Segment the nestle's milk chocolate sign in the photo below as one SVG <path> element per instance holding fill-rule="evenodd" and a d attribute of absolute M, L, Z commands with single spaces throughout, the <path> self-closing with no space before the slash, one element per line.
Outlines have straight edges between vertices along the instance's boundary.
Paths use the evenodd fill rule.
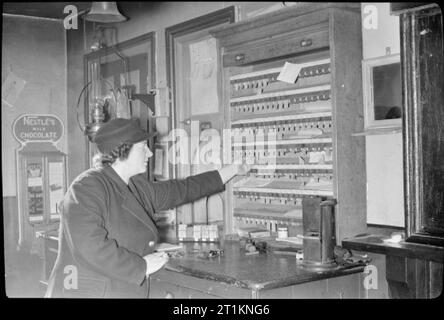
<path fill-rule="evenodd" d="M 62 121 L 55 115 L 31 114 L 25 114 L 16 119 L 13 125 L 13 133 L 17 140 L 23 143 L 32 142 L 52 142 L 54 143 L 62 137 L 64 129 Z"/>

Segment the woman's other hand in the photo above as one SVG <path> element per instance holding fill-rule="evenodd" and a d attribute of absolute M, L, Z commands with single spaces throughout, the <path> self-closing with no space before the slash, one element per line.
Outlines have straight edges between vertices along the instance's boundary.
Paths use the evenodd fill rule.
<path fill-rule="evenodd" d="M 168 255 L 164 252 L 155 252 L 142 257 L 145 259 L 147 267 L 146 271 L 146 275 L 148 276 L 153 273 L 154 273 L 163 267 L 168 261 Z"/>

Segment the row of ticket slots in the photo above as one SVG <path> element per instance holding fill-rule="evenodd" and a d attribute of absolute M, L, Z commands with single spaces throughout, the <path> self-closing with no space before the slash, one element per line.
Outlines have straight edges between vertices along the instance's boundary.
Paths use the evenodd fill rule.
<path fill-rule="evenodd" d="M 329 91 L 324 92 L 312 93 L 307 95 L 287 96 L 281 96 L 272 98 L 252 100 L 237 102 L 232 102 L 230 105 L 232 112 L 245 113 L 280 111 L 295 109 L 295 111 L 302 109 L 308 109 L 314 111 L 326 110 L 331 109 L 331 95 Z"/>
<path fill-rule="evenodd" d="M 232 133 L 234 137 L 245 137 L 246 140 L 253 140 L 253 137 L 260 136 L 267 136 L 269 140 L 271 136 L 277 139 L 286 139 L 297 138 L 291 135 L 300 136 L 306 136 L 311 137 L 331 133 L 332 129 L 332 119 L 327 120 L 309 121 L 292 121 L 294 122 L 287 121 L 284 123 L 279 123 L 261 124 L 257 123 L 236 127 L 232 127 Z"/>
<path fill-rule="evenodd" d="M 327 147 L 314 146 L 310 147 L 289 147 L 265 149 L 261 149 L 259 148 L 251 150 L 252 149 L 233 150 L 234 159 L 241 159 L 245 163 L 253 165 L 260 165 L 269 166 L 287 164 L 303 165 L 320 164 L 331 164 L 333 160 L 332 156 L 333 152 L 331 145 Z"/>

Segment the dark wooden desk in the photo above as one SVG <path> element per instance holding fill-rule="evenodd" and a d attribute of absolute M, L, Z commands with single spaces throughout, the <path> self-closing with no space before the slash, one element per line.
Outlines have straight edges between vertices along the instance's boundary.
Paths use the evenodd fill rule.
<path fill-rule="evenodd" d="M 365 296 L 362 282 L 363 265 L 346 267 L 324 272 L 315 272 L 304 269 L 294 256 L 284 256 L 271 253 L 262 253 L 254 255 L 246 255 L 237 242 L 227 242 L 221 245 L 215 244 L 185 244 L 185 257 L 171 259 L 164 269 L 152 275 L 150 297 L 155 298 L 250 298 L 361 298 Z M 220 248 L 225 250 L 223 256 L 204 259 L 199 257 L 199 252 Z"/>

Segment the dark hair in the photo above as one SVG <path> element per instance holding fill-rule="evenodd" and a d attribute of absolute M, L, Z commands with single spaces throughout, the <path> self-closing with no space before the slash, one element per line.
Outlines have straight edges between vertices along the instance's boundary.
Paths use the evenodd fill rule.
<path fill-rule="evenodd" d="M 93 156 L 93 163 L 94 167 L 98 168 L 113 164 L 117 159 L 123 160 L 127 158 L 131 149 L 133 145 L 133 143 L 127 142 L 123 142 L 117 146 L 108 153 L 101 153 L 99 152 Z"/>

